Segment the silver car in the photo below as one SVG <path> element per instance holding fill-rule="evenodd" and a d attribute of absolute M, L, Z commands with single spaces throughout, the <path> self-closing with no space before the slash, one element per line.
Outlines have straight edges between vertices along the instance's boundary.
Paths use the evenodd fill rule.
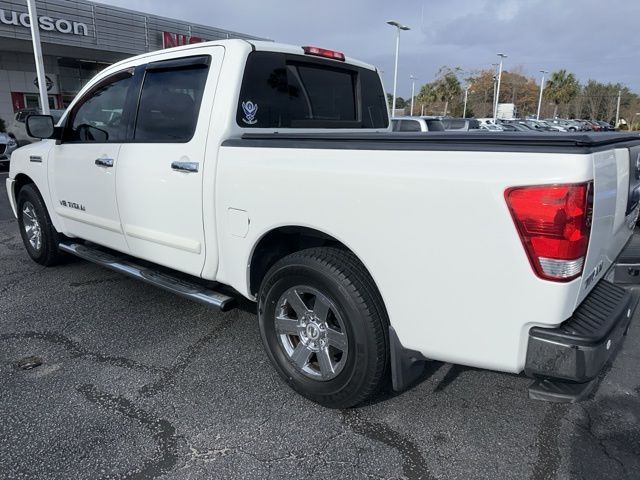
<path fill-rule="evenodd" d="M 0 132 L 0 165 L 4 165 L 8 163 L 11 157 L 11 153 L 18 147 L 17 141 L 8 134 Z"/>

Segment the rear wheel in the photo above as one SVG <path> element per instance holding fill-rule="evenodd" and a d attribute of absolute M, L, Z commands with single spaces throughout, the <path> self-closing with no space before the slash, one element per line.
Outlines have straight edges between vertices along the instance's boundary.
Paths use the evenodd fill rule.
<path fill-rule="evenodd" d="M 23 242 L 28 253 L 34 261 L 42 265 L 49 266 L 58 263 L 62 255 L 58 248 L 58 234 L 52 224 L 43 200 L 34 185 L 30 184 L 19 190 L 17 202 L 18 221 Z"/>
<path fill-rule="evenodd" d="M 270 269 L 262 283 L 259 295 L 259 322 L 264 345 L 277 371 L 292 388 L 309 399 L 330 408 L 345 408 L 357 405 L 375 393 L 384 381 L 388 363 L 387 317 L 379 294 L 366 270 L 352 253 L 333 248 L 315 248 L 294 253 L 280 260 Z"/>

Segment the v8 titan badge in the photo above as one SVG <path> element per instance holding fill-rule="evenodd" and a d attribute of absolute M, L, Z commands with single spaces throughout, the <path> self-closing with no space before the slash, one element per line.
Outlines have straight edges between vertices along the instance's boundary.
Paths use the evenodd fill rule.
<path fill-rule="evenodd" d="M 258 105 L 250 101 L 242 102 L 242 107 L 245 117 L 242 119 L 244 123 L 251 125 L 257 123 L 257 119 L 255 117 L 257 113 L 258 109 Z"/>

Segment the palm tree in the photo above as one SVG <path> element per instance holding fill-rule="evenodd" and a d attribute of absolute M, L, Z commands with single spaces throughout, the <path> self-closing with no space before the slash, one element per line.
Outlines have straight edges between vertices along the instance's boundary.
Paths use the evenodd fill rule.
<path fill-rule="evenodd" d="M 580 90 L 580 85 L 573 73 L 569 73 L 564 69 L 552 73 L 547 83 L 544 94 L 554 102 L 554 119 L 557 115 L 559 105 L 568 103 L 577 96 Z"/>
<path fill-rule="evenodd" d="M 459 81 L 457 77 L 457 72 L 459 68 L 453 69 L 446 67 L 442 67 L 437 74 L 436 80 L 423 86 L 418 96 L 421 102 L 444 102 L 444 111 L 443 116 L 447 115 L 450 100 L 462 94 L 462 89 Z"/>

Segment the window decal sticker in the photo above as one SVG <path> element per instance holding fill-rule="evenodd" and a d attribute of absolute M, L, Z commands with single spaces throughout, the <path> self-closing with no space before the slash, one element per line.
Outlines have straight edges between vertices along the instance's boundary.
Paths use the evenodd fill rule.
<path fill-rule="evenodd" d="M 245 115 L 245 118 L 242 119 L 244 123 L 252 125 L 258 122 L 255 118 L 258 110 L 258 105 L 250 101 L 243 102 L 242 103 L 242 108 Z"/>

